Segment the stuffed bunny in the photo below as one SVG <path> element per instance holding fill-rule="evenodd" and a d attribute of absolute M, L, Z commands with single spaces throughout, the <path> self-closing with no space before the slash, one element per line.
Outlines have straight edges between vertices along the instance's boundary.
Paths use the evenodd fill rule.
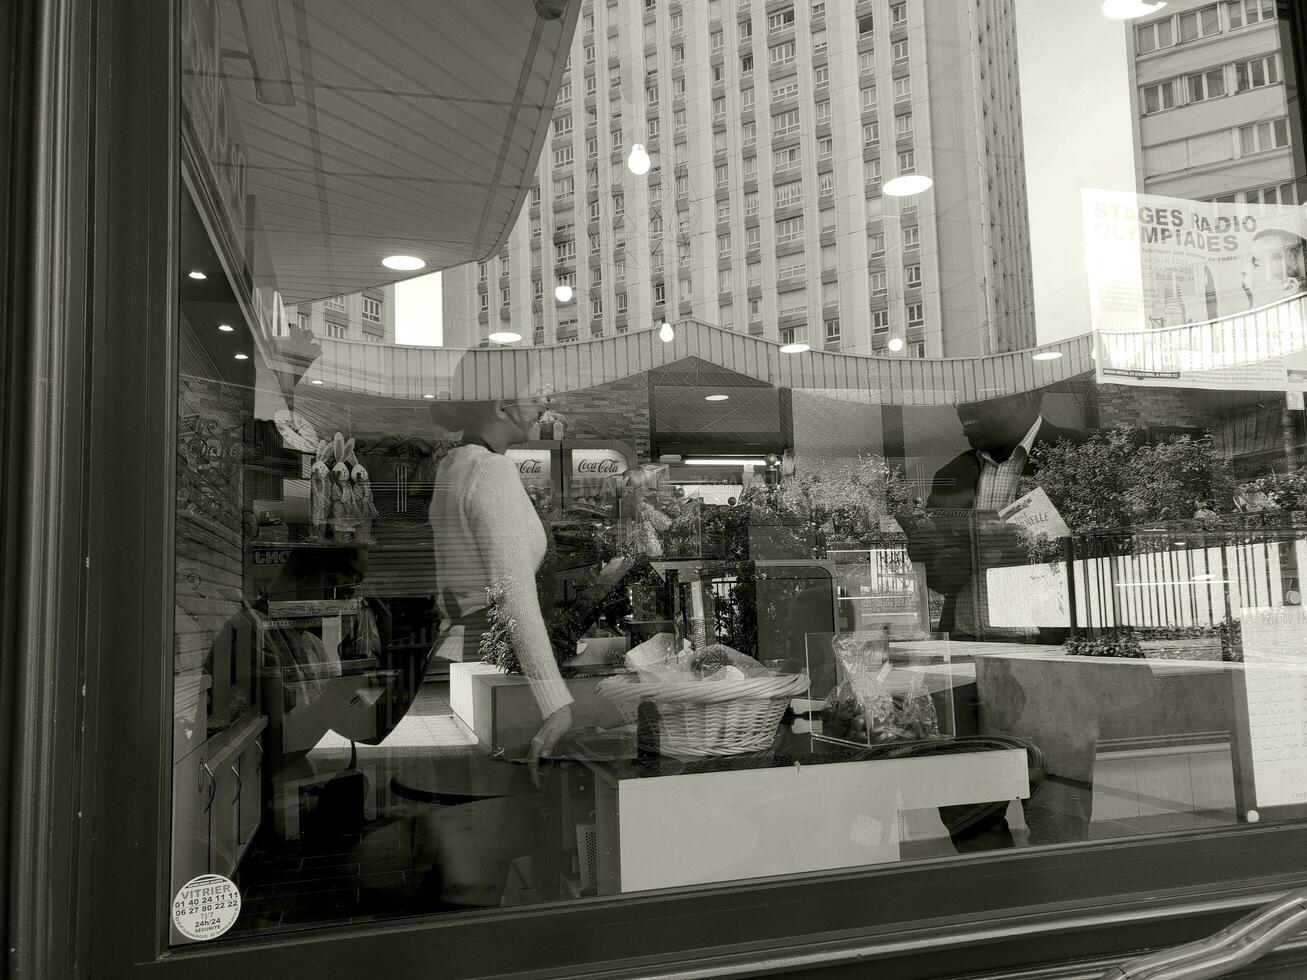
<path fill-rule="evenodd" d="M 350 468 L 350 479 L 352 512 L 357 519 L 361 537 L 365 540 L 370 539 L 371 520 L 379 515 L 374 503 L 369 474 L 359 461 L 354 448 L 355 441 L 351 438 L 346 445 L 346 463 Z"/>
<path fill-rule="evenodd" d="M 330 480 L 330 470 L 326 462 L 330 446 L 325 440 L 320 439 L 315 454 L 315 458 L 310 471 L 310 492 L 311 516 L 314 539 L 321 538 L 329 515 L 331 493 Z"/>
<path fill-rule="evenodd" d="M 342 432 L 335 432 L 331 450 L 332 457 L 335 461 L 331 473 L 330 496 L 330 515 L 335 537 L 341 540 L 350 540 L 353 532 L 352 509 L 352 489 L 350 483 L 350 470 L 345 462 L 347 445 Z"/>

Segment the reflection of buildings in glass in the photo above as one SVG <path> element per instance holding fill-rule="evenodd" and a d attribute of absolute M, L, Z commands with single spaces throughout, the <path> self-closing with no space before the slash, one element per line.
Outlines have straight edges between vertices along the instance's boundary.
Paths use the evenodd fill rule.
<path fill-rule="evenodd" d="M 395 326 L 395 288 L 392 283 L 353 294 L 331 297 L 318 302 L 304 303 L 287 309 L 288 320 L 312 331 L 316 337 L 392 344 L 396 343 Z"/>
<path fill-rule="evenodd" d="M 1273 0 L 1237 0 L 1220 3 L 1181 0 L 1167 4 L 1157 15 L 1132 21 L 1128 39 L 1135 105 L 1138 189 L 1146 193 L 1232 204 L 1292 205 L 1297 203 L 1279 36 Z"/>
<path fill-rule="evenodd" d="M 831 2 L 767 7 L 718 0 L 678 9 L 624 0 L 582 14 L 531 197 L 501 254 L 444 273 L 444 337 L 451 346 L 476 346 L 504 323 L 535 344 L 580 340 L 689 316 L 771 339 L 860 353 L 883 351 L 891 337 L 902 337 L 915 356 L 959 356 L 1026 347 L 1035 344 L 1015 44 L 1014 5 L 1010 0 L 984 0 L 978 5 Z M 933 176 L 935 190 L 915 199 L 881 196 L 882 182 L 913 171 Z M 633 142 L 647 143 L 655 167 L 646 178 L 631 174 L 624 159 Z M 559 283 L 575 287 L 570 302 L 555 302 Z"/>

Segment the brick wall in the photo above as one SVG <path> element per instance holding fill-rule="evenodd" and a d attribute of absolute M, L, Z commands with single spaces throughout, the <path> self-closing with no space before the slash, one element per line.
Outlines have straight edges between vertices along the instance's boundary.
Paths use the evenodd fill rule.
<path fill-rule="evenodd" d="M 643 373 L 589 388 L 554 395 L 554 407 L 567 418 L 566 434 L 567 438 L 624 440 L 634 445 L 641 459 L 648 459 L 651 449 L 648 375 Z"/>

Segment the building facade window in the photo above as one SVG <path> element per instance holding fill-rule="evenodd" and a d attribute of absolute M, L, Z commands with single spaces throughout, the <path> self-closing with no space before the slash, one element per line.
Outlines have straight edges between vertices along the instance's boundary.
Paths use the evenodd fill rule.
<path fill-rule="evenodd" d="M 1239 144 L 1241 154 L 1245 156 L 1286 147 L 1289 140 L 1287 119 L 1282 118 L 1239 127 Z"/>
<path fill-rule="evenodd" d="M 794 41 L 787 41 L 769 48 L 769 62 L 772 67 L 776 67 L 791 64 L 795 61 L 796 53 L 796 45 Z"/>

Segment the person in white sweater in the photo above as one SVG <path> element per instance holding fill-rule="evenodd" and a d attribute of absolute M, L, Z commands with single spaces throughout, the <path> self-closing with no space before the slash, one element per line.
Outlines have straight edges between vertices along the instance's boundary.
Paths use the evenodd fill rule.
<path fill-rule="evenodd" d="M 508 400 L 482 401 L 436 401 L 431 407 L 434 420 L 448 431 L 462 431 L 461 444 L 447 453 L 438 465 L 429 517 L 433 535 L 438 610 L 443 620 L 437 652 L 465 660 L 479 658 L 480 639 L 489 627 L 487 589 L 493 582 L 503 588 L 502 608 L 512 622 L 514 647 L 544 721 L 530 744 L 529 762 L 533 778 L 538 776 L 539 758 L 549 755 L 572 726 L 571 697 L 559 671 L 540 608 L 535 576 L 547 548 L 544 529 L 512 462 L 502 453 L 510 446 L 524 441 L 546 406 L 542 397 L 529 396 Z"/>

